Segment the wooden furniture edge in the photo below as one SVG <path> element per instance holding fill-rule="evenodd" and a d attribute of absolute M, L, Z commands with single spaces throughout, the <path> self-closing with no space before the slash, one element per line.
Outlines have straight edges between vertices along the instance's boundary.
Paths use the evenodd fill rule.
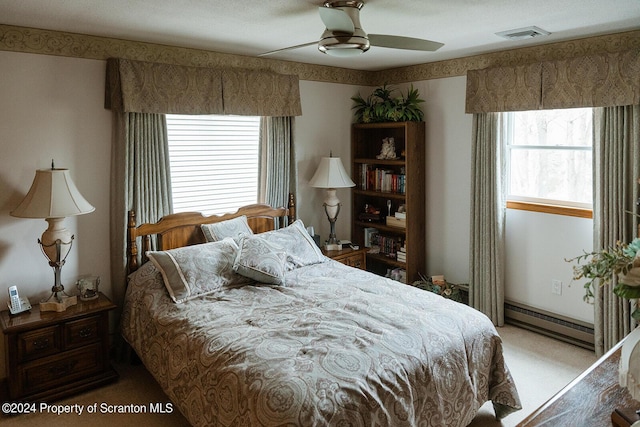
<path fill-rule="evenodd" d="M 577 384 L 592 372 L 607 359 L 612 356 L 615 352 L 620 350 L 625 340 L 623 339 L 578 376 L 533 412 L 517 425 L 517 427 L 526 427 L 529 425 L 534 426 L 530 424 L 534 419 L 545 411 L 568 392 Z"/>

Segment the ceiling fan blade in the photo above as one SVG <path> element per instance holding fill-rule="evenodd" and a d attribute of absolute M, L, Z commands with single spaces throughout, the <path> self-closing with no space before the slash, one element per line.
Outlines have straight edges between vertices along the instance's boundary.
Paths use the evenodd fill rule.
<path fill-rule="evenodd" d="M 292 46 L 275 50 L 274 50 L 259 54 L 258 57 L 265 56 L 278 53 L 285 51 L 299 48 L 308 46 L 315 45 L 319 42 L 316 41 L 315 41 L 307 43 L 293 46 Z"/>
<path fill-rule="evenodd" d="M 319 14 L 328 31 L 347 33 L 352 34 L 355 30 L 353 21 L 347 13 L 339 9 L 324 7 L 319 7 Z"/>
<path fill-rule="evenodd" d="M 400 36 L 373 34 L 369 34 L 368 36 L 370 44 L 373 46 L 410 50 L 425 51 L 435 51 L 444 45 L 443 43 L 422 39 Z"/>

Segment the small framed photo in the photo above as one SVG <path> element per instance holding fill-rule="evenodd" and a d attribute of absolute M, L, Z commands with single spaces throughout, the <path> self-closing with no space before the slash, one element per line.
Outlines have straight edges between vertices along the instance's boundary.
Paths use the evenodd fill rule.
<path fill-rule="evenodd" d="M 100 281 L 100 276 L 89 276 L 79 279 L 77 282 L 77 286 L 79 293 L 79 298 L 84 301 L 91 300 L 98 298 L 99 287 Z"/>

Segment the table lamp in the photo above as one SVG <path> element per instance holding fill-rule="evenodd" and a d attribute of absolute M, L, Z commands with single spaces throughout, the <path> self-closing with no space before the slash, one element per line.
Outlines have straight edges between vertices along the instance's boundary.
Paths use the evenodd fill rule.
<path fill-rule="evenodd" d="M 350 178 L 345 169 L 339 157 L 333 157 L 330 153 L 330 157 L 323 157 L 314 175 L 310 181 L 310 186 L 317 188 L 326 188 L 326 197 L 323 205 L 330 224 L 330 232 L 329 239 L 325 245 L 325 250 L 338 250 L 342 249 L 339 241 L 336 237 L 335 230 L 335 225 L 340 209 L 341 205 L 340 201 L 336 195 L 336 188 L 343 188 L 352 187 L 356 185 Z"/>
<path fill-rule="evenodd" d="M 59 169 L 55 168 L 52 161 L 52 168 L 37 170 L 31 188 L 19 206 L 10 212 L 11 216 L 23 218 L 36 218 L 45 219 L 49 225 L 38 241 L 44 254 L 49 261 L 49 265 L 54 269 L 54 283 L 51 296 L 47 300 L 40 302 L 40 311 L 64 311 L 68 307 L 77 303 L 77 298 L 66 294 L 60 278 L 61 270 L 71 249 L 74 236 L 69 230 L 65 228 L 63 222 L 65 217 L 80 215 L 92 212 L 96 209 L 85 200 L 76 187 L 70 176 L 68 169 Z"/>

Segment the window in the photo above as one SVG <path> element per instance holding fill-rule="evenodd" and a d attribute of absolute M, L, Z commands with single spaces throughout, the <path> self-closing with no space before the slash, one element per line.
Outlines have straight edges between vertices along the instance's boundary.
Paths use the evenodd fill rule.
<path fill-rule="evenodd" d="M 527 204 L 539 204 L 578 208 L 590 210 L 592 205 L 592 109 L 588 108 L 575 109 L 547 110 L 506 113 L 507 165 L 507 199 L 511 202 L 523 202 Z"/>
<path fill-rule="evenodd" d="M 239 207 L 257 202 L 258 192 L 259 139 L 260 117 L 219 115 L 194 116 L 186 115 L 167 115 L 167 125 L 174 212 L 197 211 L 208 215 L 235 212 Z"/>

